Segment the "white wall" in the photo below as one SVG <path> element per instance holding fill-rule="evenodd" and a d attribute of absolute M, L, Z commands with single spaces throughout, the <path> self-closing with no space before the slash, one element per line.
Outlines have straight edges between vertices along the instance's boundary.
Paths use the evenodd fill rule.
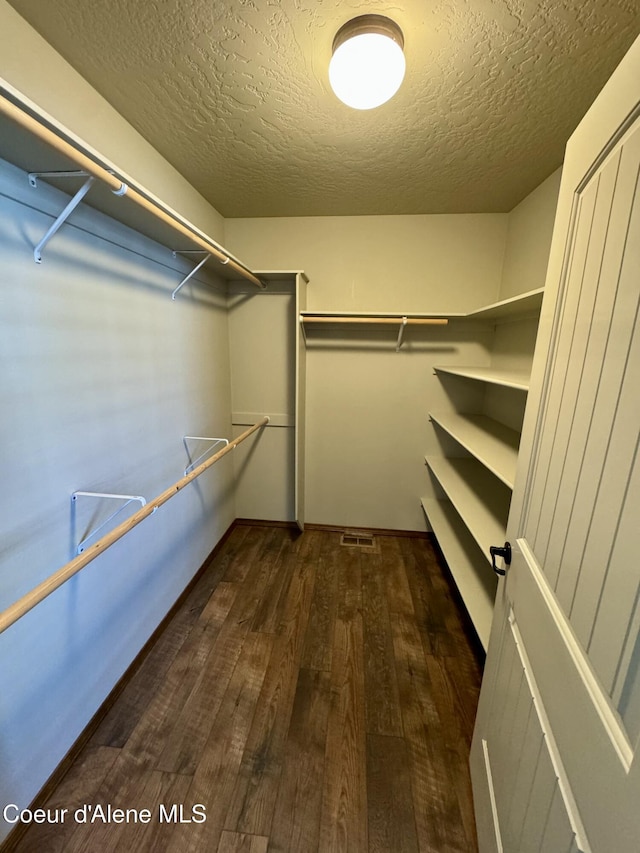
<path fill-rule="evenodd" d="M 24 173 L 0 161 L 0 466 L 3 488 L 0 498 L 0 610 L 9 605 L 70 559 L 81 532 L 103 518 L 112 505 L 82 503 L 74 513 L 69 496 L 75 490 L 127 493 L 153 498 L 182 475 L 187 459 L 183 434 L 231 436 L 231 406 L 226 287 L 186 286 L 175 303 L 169 294 L 193 263 L 171 257 L 171 252 L 82 205 L 46 248 L 42 265 L 35 265 L 31 251 L 69 198 L 46 185 L 31 190 Z M 232 461 L 223 460 L 0 636 L 0 807 L 11 801 L 26 808 L 235 517 Z M 223 242 L 223 219 L 4 2 L 0 0 L 0 75 L 210 235 Z M 0 841 L 12 828 L 1 823 Z"/>
<path fill-rule="evenodd" d="M 46 247 L 41 265 L 34 264 L 32 250 L 67 196 L 43 184 L 34 195 L 23 172 L 0 161 L 0 300 L 3 306 L 0 316 L 0 471 L 3 487 L 0 497 L 0 609 L 7 607 L 74 556 L 76 542 L 114 507 L 108 501 L 84 502 L 74 510 L 70 498 L 74 490 L 136 494 L 152 499 L 181 477 L 188 460 L 183 435 L 230 436 L 230 379 L 225 288 L 185 288 L 175 303 L 169 297 L 181 274 L 167 262 L 171 252 L 83 206 Z M 235 517 L 231 460 L 221 461 L 0 636 L 0 804 L 28 805 Z"/>
<path fill-rule="evenodd" d="M 308 310 L 441 312 L 470 310 L 497 299 L 506 237 L 507 214 L 470 214 L 466 215 L 326 217 L 231 219 L 225 220 L 226 246 L 254 269 L 303 269 L 310 279 L 308 291 Z"/>
<path fill-rule="evenodd" d="M 447 329 L 409 330 L 401 353 L 395 353 L 396 329 L 314 334 L 307 349 L 306 520 L 312 523 L 399 529 L 425 529 L 419 498 L 432 489 L 423 464 L 424 456 L 436 442 L 427 417 L 430 404 L 450 405 L 431 367 L 439 360 L 488 363 L 492 331 L 458 324 Z M 497 299 L 507 230 L 507 215 L 405 216 L 226 220 L 227 245 L 256 269 L 303 268 L 311 280 L 307 290 L 309 310 L 443 312 L 469 310 Z"/>
<path fill-rule="evenodd" d="M 499 297 L 505 299 L 544 286 L 562 169 L 560 167 L 509 213 L 507 240 Z"/>
<path fill-rule="evenodd" d="M 295 476 L 294 439 L 295 407 L 295 287 L 292 281 L 269 281 L 267 291 L 258 291 L 253 285 L 235 286 L 228 299 L 233 435 L 237 436 L 264 415 L 270 416 L 270 424 L 259 432 L 255 440 L 237 448 L 233 455 L 235 504 L 237 517 L 264 520 L 295 521 L 294 487 Z"/>

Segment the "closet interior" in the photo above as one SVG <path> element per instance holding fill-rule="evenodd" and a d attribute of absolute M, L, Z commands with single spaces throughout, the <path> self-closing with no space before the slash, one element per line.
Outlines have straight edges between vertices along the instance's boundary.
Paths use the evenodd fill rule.
<path fill-rule="evenodd" d="M 162 202 L 6 83 L 0 108 L 4 115 L 3 154 L 7 161 L 5 182 L 15 201 L 52 216 L 58 206 L 62 210 L 34 248 L 34 261 L 46 268 L 52 240 L 60 240 L 58 233 L 81 202 L 109 217 L 104 223 L 108 233 L 113 218 L 170 250 L 170 263 L 178 274 L 169 298 L 193 300 L 206 299 L 204 287 L 213 280 L 212 294 L 224 289 L 230 389 L 230 440 L 267 415 L 270 421 L 258 440 L 235 453 L 234 497 L 237 517 L 304 523 L 305 476 L 306 351 L 325 345 L 339 350 L 354 341 L 372 341 L 367 330 L 373 329 L 376 346 L 428 352 L 437 341 L 449 358 L 430 357 L 429 366 L 440 388 L 429 400 L 428 415 L 433 436 L 424 459 L 432 492 L 419 498 L 428 524 L 436 536 L 482 644 L 486 647 L 496 586 L 488 547 L 502 543 L 517 464 L 517 453 L 543 289 L 539 287 L 469 311 L 407 312 L 306 310 L 306 275 L 301 271 L 253 271 L 238 258 Z M 479 343 L 472 360 L 465 359 L 460 339 Z"/>
<path fill-rule="evenodd" d="M 373 238 L 357 221 L 345 225 L 350 251 L 331 255 L 328 240 L 313 248 L 288 224 L 230 221 L 225 228 L 233 253 L 8 84 L 2 83 L 1 203 L 3 274 L 10 284 L 5 316 L 3 394 L 14 402 L 3 423 L 6 544 L 0 590 L 11 683 L 10 741 L 5 759 L 12 795 L 31 800 L 234 519 L 366 529 L 433 531 L 482 645 L 486 646 L 496 585 L 487 548 L 503 543 L 542 292 L 539 281 L 500 281 L 508 227 L 506 215 L 435 221 L 432 241 L 446 245 L 438 262 L 446 270 L 459 239 L 470 281 L 456 290 L 437 281 L 423 297 L 419 280 L 407 290 L 409 258 L 400 259 L 399 288 L 335 299 L 330 290 L 317 296 L 304 271 L 306 251 L 323 281 L 341 264 L 346 281 Z M 386 283 L 399 258 L 371 255 L 362 278 Z M 95 545 L 123 524 L 127 529 L 103 550 Z M 55 684 L 45 703 L 31 700 Z M 261 258 L 254 270 L 238 257 Z M 156 499 L 173 489 L 167 508 Z M 51 649 L 50 661 L 41 658 L 43 643 Z M 314 220 L 295 228 L 325 227 Z"/>

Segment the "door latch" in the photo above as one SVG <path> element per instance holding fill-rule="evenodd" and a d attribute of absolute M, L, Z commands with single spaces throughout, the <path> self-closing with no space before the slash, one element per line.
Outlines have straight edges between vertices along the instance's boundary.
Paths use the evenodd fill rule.
<path fill-rule="evenodd" d="M 492 560 L 492 566 L 495 573 L 501 576 L 506 575 L 506 570 L 497 567 L 496 562 L 496 557 L 502 557 L 506 565 L 509 566 L 511 562 L 512 549 L 508 540 L 503 547 L 497 546 L 490 546 L 490 552 Z"/>

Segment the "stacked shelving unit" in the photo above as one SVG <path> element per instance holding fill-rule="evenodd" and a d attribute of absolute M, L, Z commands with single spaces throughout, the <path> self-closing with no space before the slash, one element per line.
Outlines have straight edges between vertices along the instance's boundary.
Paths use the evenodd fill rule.
<path fill-rule="evenodd" d="M 450 411 L 430 411 L 430 419 L 435 428 L 447 436 L 453 449 L 450 455 L 428 455 L 425 460 L 433 480 L 436 496 L 422 498 L 422 505 L 482 644 L 487 648 L 498 579 L 491 569 L 490 545 L 503 545 L 511 497 L 515 479 L 520 435 L 518 430 L 501 421 L 499 413 L 488 401 L 480 412 Z M 489 399 L 490 389 L 499 388 L 508 394 L 526 395 L 529 385 L 529 371 L 521 353 L 509 365 L 508 344 L 500 346 L 500 355 L 488 366 L 435 365 L 434 370 L 439 377 L 454 377 L 452 381 L 482 383 L 486 386 L 485 401 Z M 468 314 L 464 318 L 496 324 L 496 343 L 502 323 L 520 322 L 537 326 L 543 291 L 539 289 L 494 304 Z M 518 406 L 525 409 L 521 399 Z"/>

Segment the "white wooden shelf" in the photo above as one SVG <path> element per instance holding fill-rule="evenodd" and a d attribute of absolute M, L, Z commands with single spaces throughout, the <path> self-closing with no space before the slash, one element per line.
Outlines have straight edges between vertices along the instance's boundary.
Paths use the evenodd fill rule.
<path fill-rule="evenodd" d="M 336 322 L 345 321 L 348 323 L 350 321 L 356 322 L 361 319 L 365 319 L 369 321 L 373 324 L 377 321 L 394 320 L 401 321 L 405 317 L 409 319 L 439 319 L 462 318 L 467 316 L 463 313 L 454 314 L 439 312 L 424 313 L 408 312 L 371 312 L 311 311 L 307 310 L 300 312 L 300 317 L 303 322 L 308 321 L 312 322 L 314 318 L 319 318 L 325 320 L 336 319 Z"/>
<path fill-rule="evenodd" d="M 481 550 L 486 560 L 490 562 L 489 546 L 503 543 L 504 539 L 511 495 L 509 489 L 497 482 L 494 476 L 481 464 L 473 458 L 452 458 L 429 456 L 425 460 L 429 468 L 458 513 Z"/>
<path fill-rule="evenodd" d="M 512 370 L 489 367 L 443 366 L 434 366 L 434 370 L 438 373 L 443 373 L 484 382 L 523 391 L 529 391 L 530 375 L 527 371 Z"/>
<path fill-rule="evenodd" d="M 301 312 L 301 320 L 317 318 L 338 318 L 347 320 L 361 318 L 367 318 L 373 322 L 377 319 L 396 319 L 400 320 L 404 317 L 418 319 L 438 318 L 447 319 L 475 319 L 483 321 L 499 320 L 529 315 L 535 316 L 539 311 L 542 303 L 544 288 L 539 288 L 483 307 L 469 312 L 395 312 L 331 311 L 323 310 L 313 311 L 309 310 Z"/>
<path fill-rule="evenodd" d="M 512 490 L 515 477 L 520 436 L 517 432 L 484 415 L 478 414 L 459 414 L 454 412 L 438 413 L 430 412 L 430 418 L 476 458 L 486 468 Z"/>
<path fill-rule="evenodd" d="M 505 320 L 527 315 L 534 316 L 538 315 L 540 311 L 544 292 L 544 288 L 539 288 L 534 290 L 500 301 L 468 313 L 466 318 L 487 321 L 496 321 Z"/>
<path fill-rule="evenodd" d="M 497 577 L 478 551 L 477 546 L 451 503 L 447 500 L 438 500 L 434 498 L 423 498 L 421 502 L 426 515 L 431 526 L 481 642 L 486 651 L 488 645 L 495 597 L 497 586 Z"/>

